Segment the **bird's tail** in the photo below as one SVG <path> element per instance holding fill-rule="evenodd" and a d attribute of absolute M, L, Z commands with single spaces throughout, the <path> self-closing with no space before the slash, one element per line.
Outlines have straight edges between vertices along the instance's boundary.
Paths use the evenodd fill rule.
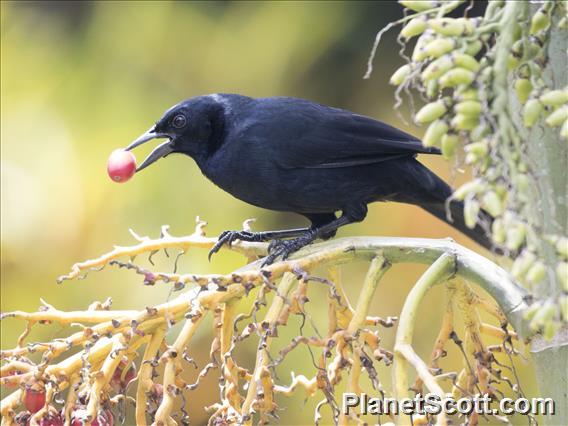
<path fill-rule="evenodd" d="M 480 209 L 476 226 L 472 229 L 466 226 L 464 215 L 464 202 L 452 199 L 453 190 L 446 182 L 418 161 L 404 163 L 404 172 L 400 175 L 408 178 L 402 182 L 405 189 L 398 192 L 407 198 L 396 200 L 417 205 L 458 230 L 490 251 L 501 253 L 489 237 L 493 219 L 485 210 Z M 415 192 L 409 192 L 407 188 L 412 188 Z"/>
<path fill-rule="evenodd" d="M 464 218 L 464 205 L 462 201 L 453 200 L 448 203 L 442 203 L 422 204 L 421 207 L 427 211 L 455 228 L 488 250 L 495 251 L 495 246 L 490 237 L 489 229 L 490 231 L 493 219 L 486 211 L 480 210 L 478 216 L 478 222 L 473 229 L 466 226 Z"/>

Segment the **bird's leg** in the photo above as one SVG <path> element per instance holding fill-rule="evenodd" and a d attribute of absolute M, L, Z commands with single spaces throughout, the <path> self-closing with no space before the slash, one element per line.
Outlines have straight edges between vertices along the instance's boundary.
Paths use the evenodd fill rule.
<path fill-rule="evenodd" d="M 342 214 L 339 218 L 335 218 L 335 215 L 331 216 L 331 220 L 324 222 L 315 222 L 314 225 L 298 237 L 290 240 L 276 240 L 271 242 L 268 249 L 268 255 L 263 262 L 263 266 L 269 265 L 275 261 L 280 255 L 284 261 L 291 254 L 319 238 L 326 239 L 330 238 L 336 234 L 338 228 L 347 224 L 363 221 L 367 214 L 367 207 L 366 203 L 348 205 L 342 210 Z"/>
<path fill-rule="evenodd" d="M 295 229 L 259 232 L 243 231 L 225 231 L 220 234 L 216 243 L 209 252 L 208 256 L 210 261 L 213 254 L 219 251 L 224 244 L 231 245 L 233 241 L 237 240 L 251 242 L 261 242 L 284 238 L 288 238 L 297 237 L 304 234 L 310 230 L 310 228 L 299 228 Z"/>
<path fill-rule="evenodd" d="M 275 240 L 270 243 L 268 250 L 269 254 L 265 259 L 262 266 L 266 266 L 272 264 L 278 257 L 282 257 L 282 260 L 288 259 L 289 255 L 302 248 L 319 238 L 325 238 L 326 236 L 333 235 L 339 227 L 346 225 L 355 221 L 348 215 L 341 216 L 341 217 L 321 226 L 313 227 L 306 230 L 299 237 L 289 240 Z"/>

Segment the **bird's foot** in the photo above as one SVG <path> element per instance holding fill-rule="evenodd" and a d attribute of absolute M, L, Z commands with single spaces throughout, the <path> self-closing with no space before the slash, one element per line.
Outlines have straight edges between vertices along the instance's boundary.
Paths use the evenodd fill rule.
<path fill-rule="evenodd" d="M 262 267 L 270 265 L 279 257 L 283 260 L 285 260 L 293 253 L 308 245 L 317 238 L 315 232 L 311 231 L 304 235 L 290 240 L 274 240 L 269 244 L 268 251 L 268 256 L 263 260 Z"/>
<path fill-rule="evenodd" d="M 262 241 L 262 233 L 258 232 L 242 231 L 224 231 L 219 235 L 218 240 L 209 252 L 208 259 L 210 260 L 213 254 L 217 253 L 223 245 L 227 244 L 229 247 L 236 240 L 252 242 Z"/>

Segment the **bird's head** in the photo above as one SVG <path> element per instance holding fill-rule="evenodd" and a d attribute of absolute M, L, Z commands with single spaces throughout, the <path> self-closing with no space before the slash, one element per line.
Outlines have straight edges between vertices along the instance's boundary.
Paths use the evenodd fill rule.
<path fill-rule="evenodd" d="M 166 111 L 156 124 L 129 145 L 125 150 L 130 150 L 136 147 L 154 139 L 167 139 L 156 147 L 135 171 L 140 171 L 158 160 L 172 153 L 180 153 L 188 155 L 198 161 L 207 155 L 218 143 L 223 131 L 223 107 L 213 96 L 202 96 L 183 101 Z"/>

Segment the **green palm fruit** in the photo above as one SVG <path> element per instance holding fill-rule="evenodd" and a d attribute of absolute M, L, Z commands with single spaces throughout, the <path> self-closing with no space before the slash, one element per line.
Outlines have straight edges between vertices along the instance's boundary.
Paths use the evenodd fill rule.
<path fill-rule="evenodd" d="M 476 158 L 480 158 L 485 157 L 488 153 L 489 149 L 488 144 L 486 140 L 482 140 L 477 142 L 471 143 L 465 146 L 465 152 L 473 154 Z"/>
<path fill-rule="evenodd" d="M 426 85 L 426 93 L 427 97 L 431 99 L 436 98 L 439 93 L 440 88 L 439 87 L 438 81 L 433 79 L 433 80 L 428 81 Z"/>
<path fill-rule="evenodd" d="M 431 122 L 439 118 L 444 115 L 447 111 L 446 103 L 442 99 L 425 105 L 419 110 L 415 117 L 415 121 L 419 124 L 423 124 Z"/>
<path fill-rule="evenodd" d="M 546 322 L 544 325 L 543 332 L 543 336 L 544 340 L 549 341 L 554 337 L 559 330 L 561 325 L 557 322 L 553 320 L 550 321 Z"/>
<path fill-rule="evenodd" d="M 462 114 L 456 114 L 451 121 L 451 127 L 457 130 L 472 130 L 479 125 L 479 117 L 469 116 Z"/>
<path fill-rule="evenodd" d="M 449 159 L 453 157 L 456 151 L 459 144 L 459 138 L 457 134 L 451 133 L 447 133 L 442 136 L 441 143 L 441 148 L 442 154 L 445 159 Z"/>
<path fill-rule="evenodd" d="M 478 215 L 480 210 L 480 206 L 478 201 L 474 198 L 470 198 L 465 201 L 464 206 L 464 220 L 467 227 L 471 229 L 475 228 L 478 220 Z"/>
<path fill-rule="evenodd" d="M 468 54 L 460 52 L 455 52 L 451 55 L 453 61 L 457 66 L 468 69 L 475 72 L 479 71 L 480 65 L 478 61 L 472 56 Z"/>
<path fill-rule="evenodd" d="M 511 225 L 507 230 L 506 246 L 509 250 L 514 251 L 518 250 L 522 245 L 525 241 L 526 237 L 526 227 L 522 222 L 518 222 Z"/>
<path fill-rule="evenodd" d="M 464 101 L 458 103 L 454 106 L 454 110 L 458 113 L 463 114 L 469 116 L 479 116 L 481 112 L 482 107 L 480 102 L 472 100 Z"/>
<path fill-rule="evenodd" d="M 472 100 L 478 100 L 479 98 L 479 93 L 477 88 L 469 87 L 464 87 L 466 86 L 459 88 L 455 91 L 455 98 L 457 102 Z"/>
<path fill-rule="evenodd" d="M 411 64 L 407 64 L 402 66 L 395 71 L 391 77 L 389 81 L 390 84 L 393 85 L 397 86 L 403 83 L 405 80 L 410 74 L 412 70 Z"/>
<path fill-rule="evenodd" d="M 416 53 L 415 61 L 421 61 L 427 58 L 438 58 L 454 49 L 456 46 L 456 41 L 452 39 L 446 38 L 436 38 L 428 43 Z"/>
<path fill-rule="evenodd" d="M 413 51 L 412 57 L 412 61 L 417 62 L 423 60 L 426 56 L 424 49 L 427 44 L 434 39 L 433 35 L 427 31 L 420 36 L 417 41 Z"/>
<path fill-rule="evenodd" d="M 505 227 L 503 222 L 504 221 L 498 218 L 493 221 L 492 226 L 492 237 L 494 242 L 498 244 L 502 244 L 505 242 L 506 234 Z"/>
<path fill-rule="evenodd" d="M 475 77 L 475 73 L 471 71 L 464 68 L 459 67 L 450 70 L 441 76 L 439 80 L 441 87 L 454 87 L 460 85 L 470 85 L 473 81 Z"/>
<path fill-rule="evenodd" d="M 539 99 L 542 104 L 548 106 L 559 106 L 568 103 L 568 89 L 558 90 L 552 90 L 545 93 L 540 96 Z"/>
<path fill-rule="evenodd" d="M 528 100 L 524 106 L 523 111 L 523 122 L 525 127 L 529 128 L 533 126 L 538 120 L 543 110 L 543 106 L 541 102 L 537 99 L 532 98 Z"/>
<path fill-rule="evenodd" d="M 546 119 L 545 121 L 549 126 L 553 127 L 557 127 L 563 124 L 568 118 L 568 106 L 562 106 L 553 111 Z"/>
<path fill-rule="evenodd" d="M 536 261 L 536 255 L 532 252 L 528 250 L 523 250 L 520 256 L 516 258 L 511 268 L 511 273 L 515 279 L 520 280 L 524 280 L 527 273 L 532 266 Z"/>
<path fill-rule="evenodd" d="M 520 57 L 515 54 L 512 53 L 508 55 L 507 64 L 508 71 L 512 71 L 514 69 L 519 65 L 520 61 Z"/>
<path fill-rule="evenodd" d="M 538 309 L 531 321 L 529 326 L 532 330 L 537 331 L 543 327 L 547 323 L 553 320 L 556 312 L 556 308 L 554 304 L 550 303 L 546 303 Z"/>
<path fill-rule="evenodd" d="M 485 188 L 485 184 L 479 179 L 475 179 L 460 186 L 453 194 L 453 198 L 457 200 L 462 201 L 469 195 L 475 195 L 481 191 Z"/>
<path fill-rule="evenodd" d="M 527 281 L 533 284 L 537 284 L 541 282 L 546 276 L 546 268 L 543 262 L 537 260 L 530 268 L 527 273 Z"/>
<path fill-rule="evenodd" d="M 483 43 L 479 40 L 475 40 L 467 45 L 466 50 L 465 48 L 465 53 L 471 56 L 476 56 L 481 50 L 483 46 Z"/>
<path fill-rule="evenodd" d="M 425 147 L 440 146 L 440 142 L 443 135 L 447 133 L 449 126 L 444 120 L 438 119 L 431 123 L 428 128 L 424 136 L 423 140 L 423 144 Z"/>
<path fill-rule="evenodd" d="M 523 104 L 527 101 L 533 88 L 532 84 L 529 79 L 525 78 L 519 78 L 515 80 L 514 86 L 515 90 L 520 102 Z"/>
<path fill-rule="evenodd" d="M 474 32 L 475 26 L 475 21 L 471 19 L 465 18 L 451 18 L 445 17 L 443 18 L 437 18 L 429 20 L 428 24 L 433 30 L 442 35 L 449 36 L 456 36 L 469 35 Z"/>
<path fill-rule="evenodd" d="M 550 17 L 544 8 L 541 8 L 532 16 L 531 21 L 530 34 L 536 34 L 541 31 L 547 28 L 550 24 Z"/>
<path fill-rule="evenodd" d="M 494 218 L 500 216 L 503 212 L 503 204 L 501 198 L 497 194 L 497 193 L 493 191 L 489 191 L 484 194 L 482 198 L 482 205 L 485 210 Z"/>
<path fill-rule="evenodd" d="M 400 35 L 406 39 L 409 39 L 415 36 L 419 35 L 425 31 L 427 27 L 427 22 L 425 17 L 416 17 L 408 22 L 401 30 Z"/>
<path fill-rule="evenodd" d="M 416 12 L 420 12 L 429 10 L 439 6 L 440 1 L 433 1 L 411 0 L 399 0 L 399 3 L 403 6 Z"/>
<path fill-rule="evenodd" d="M 434 79 L 438 78 L 451 68 L 454 65 L 450 55 L 445 55 L 430 63 L 424 70 L 421 75 L 421 79 L 425 82 Z"/>

